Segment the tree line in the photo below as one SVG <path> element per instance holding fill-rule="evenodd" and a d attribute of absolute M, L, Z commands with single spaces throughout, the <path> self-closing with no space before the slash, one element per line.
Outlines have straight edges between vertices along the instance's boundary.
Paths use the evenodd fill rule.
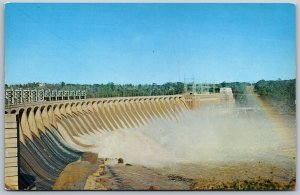
<path fill-rule="evenodd" d="M 282 112 L 295 112 L 296 110 L 296 79 L 288 80 L 281 80 L 279 79 L 275 81 L 269 81 L 261 80 L 256 83 L 254 85 L 256 93 L 257 93 L 263 98 L 269 102 L 275 107 Z"/>
<path fill-rule="evenodd" d="M 184 82 L 169 82 L 162 84 L 158 84 L 154 83 L 150 84 L 139 84 L 135 85 L 131 84 L 116 84 L 111 82 L 104 84 L 71 84 L 63 82 L 53 84 L 47 83 L 42 84 L 37 82 L 31 82 L 33 83 L 21 84 L 9 85 L 5 85 L 6 88 L 20 89 L 32 89 L 69 90 L 85 90 L 87 94 L 87 98 L 108 97 L 114 97 L 137 96 L 150 96 L 165 95 L 169 95 L 184 94 Z M 249 83 L 243 83 L 235 82 L 231 83 L 223 82 L 222 83 L 216 84 L 214 86 L 215 91 L 218 92 L 220 87 L 231 87 L 234 93 L 243 93 L 246 85 L 249 85 Z M 213 87 L 211 84 L 209 91 L 213 93 Z"/>
<path fill-rule="evenodd" d="M 111 82 L 104 84 L 73 84 L 62 82 L 54 84 L 46 83 L 43 84 L 36 82 L 24 84 L 5 85 L 6 88 L 10 88 L 19 89 L 17 88 L 29 89 L 72 90 L 86 90 L 88 98 L 105 97 L 146 96 L 167 95 L 171 95 L 180 94 L 184 93 L 184 82 L 169 82 L 162 84 L 158 84 L 154 83 L 150 84 L 116 84 Z M 241 82 L 223 82 L 214 85 L 217 93 L 220 87 L 228 87 L 232 88 L 234 95 L 240 94 L 244 94 L 246 91 L 246 86 L 254 85 L 255 90 L 260 96 L 275 100 L 285 100 L 291 102 L 295 101 L 296 93 L 295 87 L 296 83 L 295 79 L 291 80 L 283 80 L 269 81 L 261 80 L 255 83 Z M 209 91 L 212 92 L 212 85 Z"/>
<path fill-rule="evenodd" d="M 44 84 L 33 82 L 33 83 L 10 85 L 5 85 L 6 88 L 20 89 L 46 89 L 55 90 L 53 89 L 60 90 L 85 90 L 87 94 L 87 98 L 108 97 L 117 97 L 140 96 L 147 96 L 168 95 L 172 95 L 179 94 L 183 93 L 184 89 L 184 84 L 180 82 L 168 82 L 160 85 L 155 83 L 151 84 L 139 84 L 135 85 L 131 84 L 116 84 L 111 82 L 104 84 L 69 84 L 64 82 L 53 84 L 46 83 Z"/>

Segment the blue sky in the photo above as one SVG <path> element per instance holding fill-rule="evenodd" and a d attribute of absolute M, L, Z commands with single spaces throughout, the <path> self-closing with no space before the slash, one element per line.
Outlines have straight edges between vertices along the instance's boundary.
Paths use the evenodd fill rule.
<path fill-rule="evenodd" d="M 292 79 L 296 77 L 296 54 L 295 7 L 291 4 L 47 4 L 7 4 L 5 10 L 5 83 L 10 84 L 36 82 L 58 83 L 59 82 L 88 84 L 112 82 L 117 83 L 158 83 L 182 81 L 186 78 L 194 77 L 199 82 L 245 81 L 255 82 L 261 79 L 269 80 L 286 79 Z"/>

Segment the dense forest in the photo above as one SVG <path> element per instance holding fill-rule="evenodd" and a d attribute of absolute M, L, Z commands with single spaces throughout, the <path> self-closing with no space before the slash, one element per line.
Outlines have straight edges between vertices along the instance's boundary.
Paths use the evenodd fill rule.
<path fill-rule="evenodd" d="M 18 89 L 16 88 L 31 89 L 40 89 L 73 90 L 85 90 L 87 94 L 87 98 L 100 97 L 114 97 L 137 96 L 146 96 L 167 95 L 171 95 L 180 94 L 184 93 L 184 83 L 180 82 L 169 82 L 162 84 L 140 84 L 136 85 L 130 84 L 116 84 L 112 82 L 105 84 L 95 84 L 91 85 L 85 84 L 70 84 L 63 82 L 55 84 L 48 84 L 34 83 L 11 85 L 5 85 L 6 88 L 11 88 Z M 256 93 L 276 107 L 281 107 L 280 110 L 286 110 L 289 112 L 294 112 L 296 109 L 295 101 L 296 99 L 296 80 L 295 79 L 291 80 L 283 80 L 269 81 L 261 80 L 253 84 L 245 82 L 224 82 L 214 85 L 215 90 L 217 93 L 220 87 L 231 87 L 235 97 L 246 92 L 246 86 L 253 85 Z M 211 84 L 209 91 L 212 92 L 212 86 Z"/>

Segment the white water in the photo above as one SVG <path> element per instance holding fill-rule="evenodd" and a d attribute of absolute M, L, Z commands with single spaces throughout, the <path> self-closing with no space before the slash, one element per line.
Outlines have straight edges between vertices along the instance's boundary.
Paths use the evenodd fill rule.
<path fill-rule="evenodd" d="M 90 136 L 86 135 L 77 139 L 83 143 L 93 143 L 97 146 L 91 150 L 99 155 L 99 157 L 119 158 L 123 158 L 126 163 L 130 163 L 156 167 L 161 166 L 169 166 L 173 163 L 182 162 L 190 163 L 209 162 L 230 162 L 251 161 L 263 158 L 272 158 L 276 152 L 282 145 L 282 141 L 270 120 L 263 112 L 249 115 L 235 115 L 232 108 L 225 108 L 207 107 L 197 111 L 185 113 L 185 116 L 181 118 L 179 122 L 161 120 L 157 120 L 146 126 L 132 129 L 122 129 L 110 132 L 97 134 Z"/>

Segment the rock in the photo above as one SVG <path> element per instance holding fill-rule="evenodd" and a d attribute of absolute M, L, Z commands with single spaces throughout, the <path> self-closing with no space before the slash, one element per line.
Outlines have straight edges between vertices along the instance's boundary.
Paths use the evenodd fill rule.
<path fill-rule="evenodd" d="M 150 186 L 148 190 L 159 190 L 159 187 L 157 186 Z"/>
<path fill-rule="evenodd" d="M 149 189 L 150 190 L 154 190 L 154 186 L 150 186 Z"/>
<path fill-rule="evenodd" d="M 87 179 L 91 174 L 97 170 L 97 166 L 90 163 L 86 161 L 81 161 L 83 162 L 77 162 L 71 163 L 68 165 L 66 167 L 55 182 L 54 187 L 53 185 L 53 190 L 83 190 Z"/>
<path fill-rule="evenodd" d="M 88 178 L 86 183 L 84 187 L 84 190 L 107 190 L 107 188 L 102 184 L 104 183 L 103 179 L 93 176 L 89 176 L 89 178 Z"/>
<path fill-rule="evenodd" d="M 101 176 L 105 174 L 105 172 L 103 168 L 98 168 L 96 172 L 92 174 L 94 175 L 92 176 Z"/>
<path fill-rule="evenodd" d="M 121 158 L 119 158 L 118 161 L 119 164 L 123 164 L 124 162 L 125 161 Z"/>
<path fill-rule="evenodd" d="M 98 154 L 97 154 L 90 152 L 86 152 L 82 154 L 81 157 L 81 161 L 87 161 L 91 163 L 91 164 L 95 164 L 96 163 L 98 158 Z"/>
<path fill-rule="evenodd" d="M 93 176 L 89 176 L 85 184 L 84 189 L 85 190 L 94 190 L 95 188 L 95 180 L 94 182 L 95 178 Z"/>

